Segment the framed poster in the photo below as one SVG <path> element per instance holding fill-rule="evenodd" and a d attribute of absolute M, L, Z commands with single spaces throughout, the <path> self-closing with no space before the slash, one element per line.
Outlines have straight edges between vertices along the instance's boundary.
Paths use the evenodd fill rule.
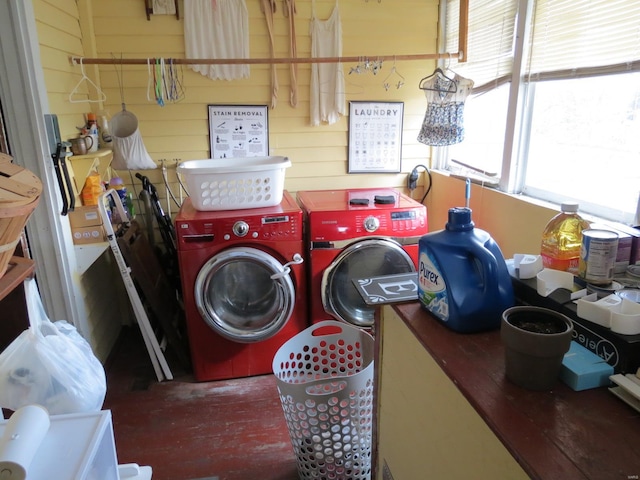
<path fill-rule="evenodd" d="M 208 112 L 209 119 L 210 153 L 212 159 L 221 158 L 269 156 L 268 133 L 268 106 L 240 105 L 208 105 Z"/>
<path fill-rule="evenodd" d="M 349 173 L 396 173 L 400 172 L 404 102 L 379 102 L 351 101 L 349 107 L 349 148 L 348 153 Z"/>

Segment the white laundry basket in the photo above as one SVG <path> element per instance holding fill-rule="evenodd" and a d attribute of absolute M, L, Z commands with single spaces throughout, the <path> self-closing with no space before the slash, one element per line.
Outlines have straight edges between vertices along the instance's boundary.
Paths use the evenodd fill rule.
<path fill-rule="evenodd" d="M 178 173 L 184 176 L 192 203 L 196 210 L 203 211 L 228 210 L 265 207 L 278 205 L 282 201 L 284 187 L 285 169 L 291 166 L 291 162 L 287 157 L 277 156 L 255 157 L 197 160 L 186 161 L 180 164 L 177 169 Z"/>
<path fill-rule="evenodd" d="M 374 353 L 374 339 L 367 332 L 344 323 L 332 321 L 324 321 L 313 325 L 289 340 L 279 349 L 274 358 L 273 368 L 290 437 L 297 459 L 298 472 L 301 479 L 338 479 L 367 480 L 371 478 Z"/>

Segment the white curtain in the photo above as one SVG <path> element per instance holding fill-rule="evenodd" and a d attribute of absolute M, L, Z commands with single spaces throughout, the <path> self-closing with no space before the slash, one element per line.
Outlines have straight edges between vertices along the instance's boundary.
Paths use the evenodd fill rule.
<path fill-rule="evenodd" d="M 249 39 L 248 12 L 244 0 L 185 0 L 184 9 L 184 26 L 186 58 L 198 59 L 249 58 Z M 245 78 L 249 77 L 249 65 L 232 64 L 226 65 L 201 64 L 189 66 L 194 70 L 214 80 L 219 79 L 229 80 Z"/>

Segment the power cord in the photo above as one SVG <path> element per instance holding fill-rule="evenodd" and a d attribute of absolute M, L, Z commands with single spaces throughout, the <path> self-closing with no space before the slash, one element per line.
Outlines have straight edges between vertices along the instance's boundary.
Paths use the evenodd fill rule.
<path fill-rule="evenodd" d="M 423 168 L 427 174 L 429 181 L 427 188 L 421 202 L 423 204 L 432 187 L 432 176 L 429 168 L 424 165 L 416 165 L 407 178 L 407 187 L 411 192 L 417 188 L 417 182 L 419 178 L 418 168 Z"/>

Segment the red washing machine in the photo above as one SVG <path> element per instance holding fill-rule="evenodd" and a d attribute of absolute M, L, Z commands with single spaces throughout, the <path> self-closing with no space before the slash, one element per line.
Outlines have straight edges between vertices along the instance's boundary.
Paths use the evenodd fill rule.
<path fill-rule="evenodd" d="M 425 206 L 394 189 L 362 189 L 315 191 L 301 191 L 297 193 L 298 202 L 304 211 L 306 226 L 307 256 L 310 294 L 308 299 L 311 323 L 329 319 L 344 321 L 361 328 L 372 328 L 374 321 L 375 308 L 366 304 L 352 281 L 384 275 L 414 272 L 417 268 L 419 239 L 428 232 L 427 213 Z"/>
<path fill-rule="evenodd" d="M 306 300 L 306 272 L 303 258 L 305 247 L 303 239 L 303 215 L 294 198 L 286 190 L 279 206 L 228 211 L 196 211 L 189 198 L 185 200 L 175 220 L 179 262 L 187 327 L 195 378 L 199 381 L 239 378 L 270 373 L 273 357 L 282 344 L 308 326 Z"/>

